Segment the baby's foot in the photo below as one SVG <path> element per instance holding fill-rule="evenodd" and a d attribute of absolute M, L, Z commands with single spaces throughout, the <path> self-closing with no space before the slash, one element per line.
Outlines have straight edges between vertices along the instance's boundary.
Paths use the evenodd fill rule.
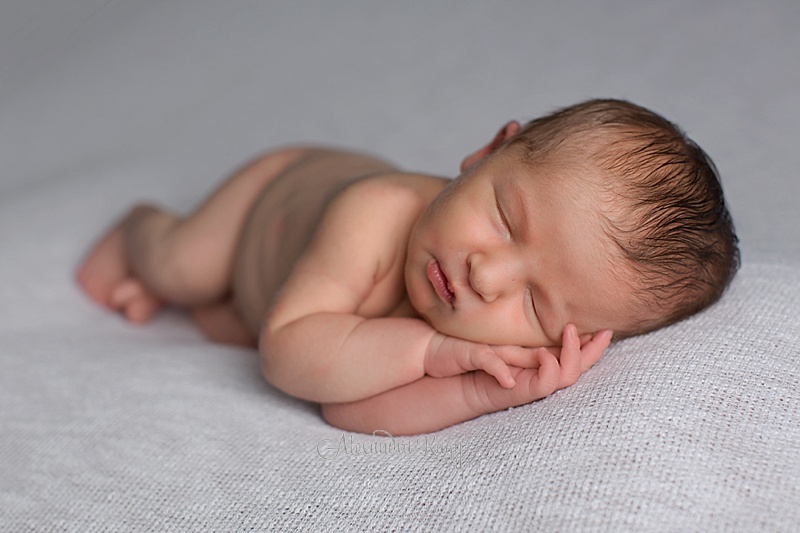
<path fill-rule="evenodd" d="M 79 268 L 77 274 L 77 281 L 90 298 L 100 304 L 122 313 L 132 322 L 145 322 L 162 306 L 162 302 L 154 295 L 138 280 L 131 277 L 126 259 L 122 223 L 110 231 L 93 249 Z"/>
<path fill-rule="evenodd" d="M 124 314 L 129 321 L 136 323 L 143 323 L 149 320 L 163 305 L 162 301 L 149 292 L 145 286 L 137 279 L 129 277 L 120 282 L 113 290 L 110 296 L 110 307 Z"/>

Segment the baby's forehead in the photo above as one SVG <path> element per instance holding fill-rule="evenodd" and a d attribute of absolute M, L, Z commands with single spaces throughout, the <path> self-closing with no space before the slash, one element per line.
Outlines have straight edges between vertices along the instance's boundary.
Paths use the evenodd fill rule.
<path fill-rule="evenodd" d="M 513 163 L 510 181 L 524 191 L 536 189 L 540 194 L 543 190 L 549 197 L 548 201 L 558 203 L 563 209 L 581 209 L 597 215 L 589 227 L 604 228 L 609 220 L 618 220 L 631 215 L 630 203 L 620 194 L 622 183 L 619 175 L 593 160 L 580 157 L 558 157 L 540 161 L 517 160 Z M 545 182 L 546 188 L 537 187 L 537 182 Z"/>

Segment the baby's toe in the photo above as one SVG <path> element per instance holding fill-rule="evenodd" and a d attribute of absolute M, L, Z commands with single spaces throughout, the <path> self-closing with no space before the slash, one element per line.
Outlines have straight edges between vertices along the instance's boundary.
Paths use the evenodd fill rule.
<path fill-rule="evenodd" d="M 118 310 L 124 308 L 134 300 L 142 296 L 144 288 L 139 281 L 131 278 L 126 278 L 116 285 L 111 292 L 109 303 L 111 307 Z"/>
<path fill-rule="evenodd" d="M 144 295 L 143 297 L 132 302 L 126 306 L 125 311 L 126 318 L 131 322 L 139 324 L 149 321 L 156 312 L 161 308 L 161 302 L 148 295 Z"/>

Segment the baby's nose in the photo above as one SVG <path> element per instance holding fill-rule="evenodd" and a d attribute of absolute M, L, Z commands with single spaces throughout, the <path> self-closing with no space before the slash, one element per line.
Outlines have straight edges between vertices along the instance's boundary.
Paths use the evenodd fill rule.
<path fill-rule="evenodd" d="M 471 287 L 481 298 L 485 303 L 490 303 L 494 301 L 503 294 L 503 291 L 509 287 L 511 279 L 510 265 L 499 257 L 485 254 L 476 253 L 469 256 L 467 260 L 469 271 L 468 279 Z"/>

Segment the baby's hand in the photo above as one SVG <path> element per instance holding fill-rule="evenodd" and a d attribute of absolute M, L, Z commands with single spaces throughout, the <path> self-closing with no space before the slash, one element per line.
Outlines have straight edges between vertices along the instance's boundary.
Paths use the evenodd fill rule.
<path fill-rule="evenodd" d="M 535 350 L 535 362 L 533 367 L 512 369 L 516 384 L 511 388 L 498 386 L 497 380 L 486 374 L 479 372 L 472 373 L 472 386 L 467 392 L 467 401 L 474 404 L 478 412 L 492 412 L 528 403 L 545 397 L 560 389 L 567 387 L 577 382 L 580 375 L 596 363 L 610 344 L 612 333 L 609 329 L 595 333 L 592 337 L 579 337 L 574 326 L 570 324 L 564 329 L 561 348 L 555 347 L 539 348 Z"/>
<path fill-rule="evenodd" d="M 433 377 L 445 377 L 457 375 L 476 370 L 482 370 L 492 377 L 504 388 L 513 388 L 516 384 L 510 366 L 521 367 L 530 367 L 536 363 L 536 350 L 517 346 L 496 346 L 477 343 L 445 335 L 437 332 L 429 343 L 425 358 L 424 369 L 426 374 Z"/>

